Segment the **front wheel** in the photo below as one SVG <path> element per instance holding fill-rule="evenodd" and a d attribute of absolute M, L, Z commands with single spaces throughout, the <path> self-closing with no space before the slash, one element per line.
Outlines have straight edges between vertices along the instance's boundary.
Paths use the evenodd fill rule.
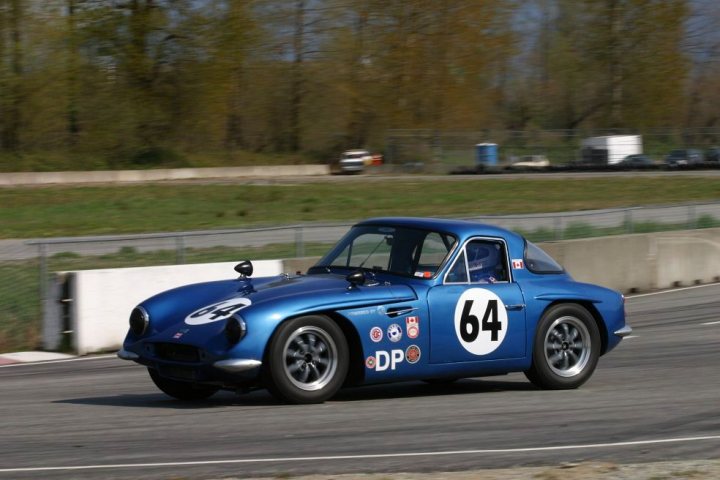
<path fill-rule="evenodd" d="M 203 400 L 210 397 L 218 391 L 219 387 L 208 385 L 202 385 L 165 378 L 159 375 L 155 369 L 147 368 L 152 380 L 159 389 L 168 395 L 179 400 L 188 401 L 196 401 Z"/>
<path fill-rule="evenodd" d="M 591 314 L 582 306 L 575 304 L 560 304 L 552 307 L 545 313 L 538 324 L 533 346 L 532 367 L 524 373 L 532 383 L 541 388 L 552 389 L 574 389 L 586 382 L 595 370 L 599 356 L 601 343 L 598 328 Z"/>
<path fill-rule="evenodd" d="M 265 385 L 277 398 L 293 403 L 320 403 L 332 397 L 341 387 L 345 379 L 348 369 L 349 358 L 347 342 L 342 331 L 337 324 L 325 316 L 313 315 L 293 319 L 281 324 L 270 343 L 267 355 L 267 363 L 264 373 Z"/>

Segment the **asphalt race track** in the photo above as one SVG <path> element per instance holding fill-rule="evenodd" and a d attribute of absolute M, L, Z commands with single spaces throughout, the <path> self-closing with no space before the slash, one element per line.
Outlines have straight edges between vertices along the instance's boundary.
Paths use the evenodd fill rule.
<path fill-rule="evenodd" d="M 108 357 L 66 362 L 0 367 L 0 479 L 53 478 L 132 479 L 137 478 L 208 478 L 260 476 L 287 476 L 307 473 L 414 472 L 550 465 L 586 461 L 637 463 L 671 460 L 720 459 L 720 284 L 630 298 L 627 303 L 629 319 L 635 330 L 611 355 L 602 358 L 594 377 L 579 390 L 558 392 L 535 390 L 521 374 L 482 379 L 468 379 L 449 386 L 429 385 L 417 382 L 345 390 L 335 399 L 322 405 L 302 406 L 279 405 L 263 391 L 239 397 L 231 393 L 220 393 L 206 403 L 194 405 L 175 402 L 156 390 L 143 367 Z"/>

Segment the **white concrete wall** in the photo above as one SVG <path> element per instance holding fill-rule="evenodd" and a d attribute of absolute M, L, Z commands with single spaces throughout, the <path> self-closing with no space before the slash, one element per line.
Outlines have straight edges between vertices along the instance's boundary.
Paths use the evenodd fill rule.
<path fill-rule="evenodd" d="M 133 308 L 144 299 L 166 290 L 192 283 L 237 278 L 237 274 L 233 269 L 237 262 L 182 265 L 80 271 L 74 272 L 75 278 L 71 309 L 73 336 L 73 349 L 79 354 L 83 354 L 119 348 L 127 331 L 129 315 Z M 282 273 L 282 261 L 277 260 L 253 261 L 254 270 L 253 277 L 273 276 Z"/>
<path fill-rule="evenodd" d="M 603 285 L 624 292 L 653 290 L 720 281 L 720 228 L 615 236 L 541 243 L 541 247 L 562 264 L 576 280 Z"/>
<path fill-rule="evenodd" d="M 0 186 L 90 183 L 117 183 L 150 182 L 173 180 L 219 178 L 273 177 L 290 176 L 326 175 L 330 174 L 330 166 L 316 164 L 314 165 L 292 165 L 200 168 L 130 170 L 106 171 L 48 172 L 24 172 L 0 173 Z"/>

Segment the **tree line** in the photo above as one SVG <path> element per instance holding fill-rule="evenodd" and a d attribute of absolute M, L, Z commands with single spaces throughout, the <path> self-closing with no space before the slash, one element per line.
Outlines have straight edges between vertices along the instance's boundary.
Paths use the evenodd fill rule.
<path fill-rule="evenodd" d="M 67 0 L 0 0 L 0 152 L 20 156 L 36 151 L 94 155 L 111 166 L 128 158 L 151 162 L 158 151 L 170 156 L 196 152 L 235 156 L 245 152 L 298 153 L 323 160 L 343 149 L 364 146 L 381 151 L 389 130 L 415 128 L 436 131 L 498 129 L 508 130 L 602 128 L 714 127 L 719 123 L 720 78 L 718 29 L 720 5 L 703 0 Z"/>

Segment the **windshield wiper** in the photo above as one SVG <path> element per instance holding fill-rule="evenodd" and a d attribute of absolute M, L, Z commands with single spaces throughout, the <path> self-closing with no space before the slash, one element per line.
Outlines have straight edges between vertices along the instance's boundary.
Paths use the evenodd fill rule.
<path fill-rule="evenodd" d="M 389 238 L 388 236 L 384 236 L 375 246 L 365 259 L 363 260 L 357 268 L 362 269 L 365 264 L 369 259 L 376 251 L 380 246 L 383 242 L 387 242 Z"/>

